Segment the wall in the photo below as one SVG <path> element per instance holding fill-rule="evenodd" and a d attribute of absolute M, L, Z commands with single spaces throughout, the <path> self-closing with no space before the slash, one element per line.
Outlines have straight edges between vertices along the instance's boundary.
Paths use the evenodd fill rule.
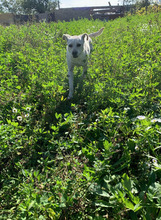
<path fill-rule="evenodd" d="M 100 18 L 98 19 L 104 20 L 108 20 L 113 19 L 124 16 L 124 7 L 122 6 L 111 6 L 113 7 L 107 6 L 101 6 L 99 7 L 90 7 L 70 8 L 64 8 L 57 10 L 53 12 L 47 12 L 42 14 L 30 15 L 16 15 L 8 13 L 2 14 L 0 14 L 0 24 L 4 25 L 17 24 L 22 24 L 26 22 L 30 22 L 34 21 L 38 22 L 47 21 L 45 22 L 58 21 L 69 21 L 74 19 L 77 20 L 81 18 L 85 18 L 90 19 L 92 15 L 94 19 Z"/>
<path fill-rule="evenodd" d="M 74 19 L 77 20 L 80 18 L 86 18 L 90 19 L 90 8 L 88 7 L 84 7 L 86 8 L 66 8 L 62 9 L 64 8 L 57 10 L 55 10 L 55 17 L 56 21 L 60 21 L 58 20 L 63 21 L 63 20 L 65 21 L 69 21 Z"/>
<path fill-rule="evenodd" d="M 8 26 L 8 25 L 13 24 L 14 24 L 14 15 L 10 13 L 3 13 L 1 14 L 0 15 L 0 24 Z"/>
<path fill-rule="evenodd" d="M 84 18 L 91 19 L 92 16 L 95 19 L 100 18 L 98 19 L 104 20 L 108 20 L 113 19 L 124 16 L 124 6 L 99 6 L 97 7 L 89 7 L 71 8 L 67 8 L 56 10 L 55 11 L 55 17 L 56 21 L 60 20 L 61 21 L 69 21 L 74 19 L 77 20 L 80 18 Z"/>
<path fill-rule="evenodd" d="M 55 13 L 46 12 L 46 13 L 39 14 L 33 15 L 17 15 L 10 13 L 4 13 L 0 14 L 0 24 L 3 25 L 7 26 L 11 24 L 23 24 L 27 22 L 40 22 L 44 21 L 49 22 L 57 20 L 55 18 Z"/>

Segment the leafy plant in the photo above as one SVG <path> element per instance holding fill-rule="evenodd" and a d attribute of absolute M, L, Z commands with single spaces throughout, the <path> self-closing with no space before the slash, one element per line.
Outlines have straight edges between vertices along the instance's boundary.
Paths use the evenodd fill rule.
<path fill-rule="evenodd" d="M 21 26 L 0 27 L 0 67 L 1 71 L 0 100 L 0 194 L 1 201 L 0 208 L 0 219 L 92 219 L 160 219 L 161 215 L 160 209 L 161 165 L 160 146 L 161 118 L 160 65 L 161 61 L 160 56 L 160 13 L 151 14 L 130 16 L 107 22 L 88 20 L 84 19 L 77 21 L 53 23 L 28 24 Z M 75 34 L 90 33 L 102 27 L 106 28 L 100 37 L 93 40 L 94 49 L 89 60 L 88 72 L 82 86 L 80 82 L 82 69 L 75 68 L 75 93 L 72 101 L 67 100 L 68 88 L 65 44 L 62 40 L 63 33 Z"/>

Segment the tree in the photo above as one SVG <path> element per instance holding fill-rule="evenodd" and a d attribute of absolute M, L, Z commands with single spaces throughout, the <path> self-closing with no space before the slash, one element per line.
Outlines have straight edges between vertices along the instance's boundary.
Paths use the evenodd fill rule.
<path fill-rule="evenodd" d="M 150 5 L 150 1 L 148 0 L 141 0 L 136 2 L 136 8 L 138 9 L 142 9 L 140 8 L 146 7 L 146 9 L 147 11 L 147 7 Z"/>
<path fill-rule="evenodd" d="M 147 9 L 150 4 L 151 1 L 152 3 L 152 0 L 123 0 L 123 5 L 126 6 L 126 10 L 129 11 L 131 11 L 131 15 L 132 14 L 136 13 L 137 10 L 141 10 L 140 9 L 145 7 L 146 9 L 146 13 L 147 11 Z"/>
<path fill-rule="evenodd" d="M 50 11 L 56 8 L 57 5 L 57 1 L 54 1 L 54 2 L 50 0 L 23 0 L 22 3 L 22 7 L 25 13 L 34 13 L 32 12 L 44 13 L 46 11 Z"/>
<path fill-rule="evenodd" d="M 21 13 L 22 8 L 21 7 L 21 2 L 22 4 L 21 0 L 1 0 L 2 4 L 1 2 L 1 7 L 4 12 L 19 13 Z"/>
<path fill-rule="evenodd" d="M 28 14 L 39 13 L 43 13 L 47 11 L 51 11 L 55 9 L 57 7 L 58 3 L 58 1 L 56 0 L 55 1 L 51 0 L 1 0 L 2 4 L 1 4 L 4 10 L 12 13 L 20 14 Z"/>

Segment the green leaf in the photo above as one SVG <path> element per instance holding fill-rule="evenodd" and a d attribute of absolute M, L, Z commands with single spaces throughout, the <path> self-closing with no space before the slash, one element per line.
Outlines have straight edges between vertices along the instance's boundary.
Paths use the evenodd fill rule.
<path fill-rule="evenodd" d="M 96 191 L 96 194 L 100 196 L 109 198 L 110 196 L 110 194 L 106 192 L 107 191 L 100 189 L 102 188 L 98 188 Z"/>
<path fill-rule="evenodd" d="M 34 206 L 35 201 L 34 200 L 32 201 L 31 202 L 28 207 L 28 211 L 29 210 Z"/>
<path fill-rule="evenodd" d="M 107 202 L 102 200 L 96 200 L 98 201 L 94 203 L 95 205 L 96 206 L 105 208 L 112 207 L 114 207 Z"/>
<path fill-rule="evenodd" d="M 122 183 L 125 189 L 129 191 L 133 190 L 131 188 L 131 181 L 127 174 L 125 172 L 123 175 Z"/>
<path fill-rule="evenodd" d="M 156 177 L 156 175 L 154 171 L 152 171 L 152 173 L 150 175 L 148 184 L 151 185 L 154 183 L 155 183 Z"/>
<path fill-rule="evenodd" d="M 48 207 L 48 212 L 51 220 L 55 220 L 56 218 L 56 214 L 53 209 L 49 208 Z"/>
<path fill-rule="evenodd" d="M 16 88 L 20 90 L 21 88 L 21 86 L 17 86 Z"/>
<path fill-rule="evenodd" d="M 106 151 L 109 151 L 110 149 L 111 146 L 112 148 L 112 143 L 109 143 L 106 139 L 104 142 L 104 147 Z"/>
<path fill-rule="evenodd" d="M 133 206 L 132 202 L 130 202 L 127 198 L 126 200 L 125 198 L 124 203 L 126 207 L 127 208 L 133 210 L 134 210 L 134 204 Z"/>
<path fill-rule="evenodd" d="M 143 207 L 139 204 L 141 203 L 139 203 L 134 206 L 134 210 L 132 211 L 136 212 L 142 208 Z"/>

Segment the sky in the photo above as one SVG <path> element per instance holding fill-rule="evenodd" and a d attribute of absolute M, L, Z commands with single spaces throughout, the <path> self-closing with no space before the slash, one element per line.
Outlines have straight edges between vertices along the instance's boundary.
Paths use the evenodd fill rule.
<path fill-rule="evenodd" d="M 122 0 L 60 0 L 60 8 L 75 7 L 81 7 L 96 6 L 109 6 L 108 2 L 110 1 L 111 5 L 118 5 L 118 2 L 121 6 L 122 4 Z"/>

